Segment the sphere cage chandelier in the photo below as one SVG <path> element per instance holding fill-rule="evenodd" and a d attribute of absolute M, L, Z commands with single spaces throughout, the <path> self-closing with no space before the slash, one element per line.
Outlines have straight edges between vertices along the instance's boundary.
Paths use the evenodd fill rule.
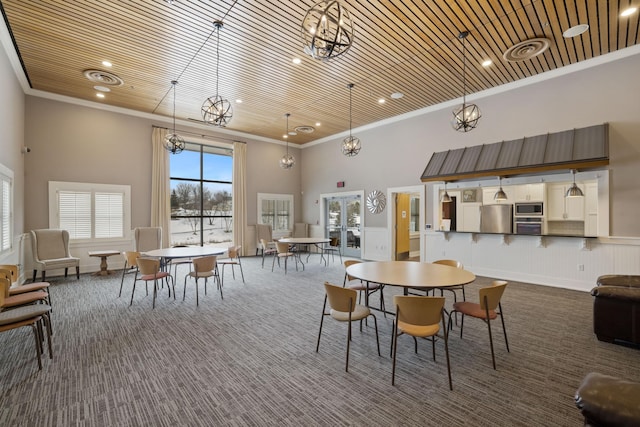
<path fill-rule="evenodd" d="M 290 113 L 285 113 L 286 121 L 286 132 L 284 136 L 286 140 L 286 153 L 280 160 L 280 167 L 284 169 L 290 169 L 294 166 L 295 162 L 294 156 L 290 155 L 288 149 L 288 138 L 289 134 L 288 121 Z"/>
<path fill-rule="evenodd" d="M 185 146 L 185 142 L 183 138 L 176 133 L 175 116 L 175 112 L 176 86 L 178 82 L 177 80 L 172 80 L 171 82 L 173 89 L 173 128 L 172 133 L 165 136 L 164 142 L 164 146 L 167 150 L 173 154 L 179 154 L 184 150 Z"/>
<path fill-rule="evenodd" d="M 352 157 L 356 155 L 360 152 L 361 146 L 360 139 L 356 137 L 351 135 L 352 127 L 352 89 L 354 86 L 353 82 L 347 85 L 349 89 L 349 136 L 345 138 L 342 142 L 341 148 L 342 152 L 345 156 Z"/>
<path fill-rule="evenodd" d="M 223 26 L 223 21 L 217 20 L 213 22 L 213 24 L 217 32 L 216 53 L 216 94 L 213 96 L 206 99 L 201 108 L 202 115 L 204 123 L 220 127 L 224 127 L 228 125 L 233 116 L 233 111 L 231 103 L 219 95 L 219 51 L 220 31 Z"/>
<path fill-rule="evenodd" d="M 468 132 L 475 129 L 481 116 L 480 108 L 474 104 L 466 104 L 466 55 L 465 40 L 468 35 L 468 31 L 464 31 L 459 34 L 458 38 L 462 40 L 463 64 L 463 71 L 462 75 L 463 87 L 463 101 L 462 105 L 453 110 L 453 115 L 454 117 L 451 123 L 453 128 L 457 131 L 464 132 Z"/>
<path fill-rule="evenodd" d="M 348 51 L 352 45 L 353 41 L 353 23 L 347 10 L 337 1 L 320 1 L 308 10 L 303 20 L 301 29 L 305 53 L 320 61 L 328 61 L 338 57 Z"/>

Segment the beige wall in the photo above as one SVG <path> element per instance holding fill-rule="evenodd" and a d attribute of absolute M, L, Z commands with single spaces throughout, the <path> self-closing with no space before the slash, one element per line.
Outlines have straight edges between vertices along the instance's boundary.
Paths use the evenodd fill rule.
<path fill-rule="evenodd" d="M 32 149 L 26 160 L 26 191 L 28 195 L 26 203 L 25 219 L 26 229 L 48 227 L 48 201 L 47 186 L 49 180 L 132 185 L 132 227 L 150 225 L 151 157 L 151 134 L 153 125 L 167 126 L 167 124 L 148 119 L 31 96 L 27 96 L 26 107 L 26 142 Z M 247 145 L 247 211 L 248 225 L 255 224 L 257 213 L 256 201 L 258 192 L 295 194 L 297 219 L 300 215 L 300 168 L 286 171 L 279 167 L 278 162 L 284 151 L 284 147 L 276 144 L 246 139 Z M 177 126 L 179 130 L 189 130 L 215 137 L 217 133 Z M 299 156 L 299 150 L 294 149 L 294 155 Z"/>
<path fill-rule="evenodd" d="M 24 178 L 24 164 L 25 156 L 21 151 L 24 144 L 25 112 L 25 97 L 4 50 L 0 48 L 0 94 L 2 94 L 2 102 L 0 102 L 0 127 L 1 131 L 0 144 L 0 163 L 14 172 L 14 225 L 14 247 L 16 251 L 0 261 L 10 263 L 19 262 L 17 250 L 19 246 L 17 239 L 25 231 L 24 218 L 24 195 L 25 191 Z"/>
<path fill-rule="evenodd" d="M 315 202 L 320 194 L 336 192 L 335 182 L 345 180 L 345 191 L 363 190 L 367 192 L 377 189 L 385 192 L 388 187 L 419 185 L 421 176 L 433 152 L 506 140 L 605 123 L 610 123 L 611 219 L 611 236 L 640 236 L 640 224 L 636 218 L 640 208 L 640 178 L 638 174 L 640 163 L 640 81 L 637 77 L 640 69 L 640 53 L 635 55 L 555 78 L 479 99 L 475 101 L 482 110 L 483 116 L 477 129 L 466 134 L 453 131 L 450 125 L 451 107 L 369 130 L 353 132 L 362 140 L 362 150 L 358 156 L 348 159 L 339 153 L 339 139 L 303 149 L 304 160 L 302 180 L 304 221 L 314 223 L 319 219 L 319 211 Z M 365 227 L 386 227 L 386 215 L 373 215 L 366 212 Z M 369 106 L 354 106 L 354 108 L 372 108 Z M 431 200 L 429 184 L 427 200 Z M 427 206 L 428 216 L 433 211 Z M 426 222 L 434 222 L 429 216 Z"/>

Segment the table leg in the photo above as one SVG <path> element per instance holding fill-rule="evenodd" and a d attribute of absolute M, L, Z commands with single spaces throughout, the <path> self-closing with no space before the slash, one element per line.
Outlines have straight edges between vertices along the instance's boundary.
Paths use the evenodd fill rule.
<path fill-rule="evenodd" d="M 107 261 L 108 256 L 100 256 L 101 260 L 100 265 L 100 271 L 96 272 L 95 275 L 104 276 L 112 273 L 112 272 L 108 270 L 108 266 Z"/>

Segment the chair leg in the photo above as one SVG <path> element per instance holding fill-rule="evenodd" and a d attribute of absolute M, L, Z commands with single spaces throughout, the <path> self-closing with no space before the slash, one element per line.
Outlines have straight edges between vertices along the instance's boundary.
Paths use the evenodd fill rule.
<path fill-rule="evenodd" d="M 372 317 L 373 317 L 374 321 L 375 330 L 376 334 L 377 347 L 378 351 L 378 355 L 381 356 L 380 350 L 379 337 L 376 317 L 372 314 L 369 315 Z"/>
<path fill-rule="evenodd" d="M 394 321 L 393 338 L 392 337 L 393 348 L 393 352 L 392 373 L 392 386 L 395 385 L 395 375 L 396 365 L 397 343 L 397 338 L 398 336 L 397 327 Z"/>
<path fill-rule="evenodd" d="M 345 372 L 348 372 L 349 356 L 350 348 L 350 344 L 352 332 L 351 321 L 351 314 L 349 314 L 348 328 L 347 343 L 346 359 Z"/>
<path fill-rule="evenodd" d="M 278 255 L 274 255 L 273 257 L 272 268 L 272 273 L 275 265 L 275 263 L 277 256 Z"/>
<path fill-rule="evenodd" d="M 494 348 L 492 339 L 491 322 L 489 316 L 488 307 L 486 307 L 486 323 L 487 323 L 490 342 L 490 346 L 492 358 L 493 369 L 496 370 L 495 356 L 494 352 Z M 485 306 L 487 305 L 486 296 L 485 297 Z"/>
<path fill-rule="evenodd" d="M 185 276 L 185 278 L 183 290 L 183 301 L 185 300 L 186 296 L 186 287 L 187 277 L 189 276 Z"/>
<path fill-rule="evenodd" d="M 198 278 L 196 278 L 195 282 L 196 292 L 196 296 L 197 306 L 199 306 L 199 287 Z"/>
<path fill-rule="evenodd" d="M 41 280 L 42 282 L 46 281 L 46 273 L 44 269 L 43 269 L 41 273 Z M 35 282 L 35 279 L 34 280 Z"/>
<path fill-rule="evenodd" d="M 34 334 L 35 344 L 36 348 L 37 358 L 39 369 L 40 370 L 42 370 L 41 352 L 40 349 L 40 341 L 37 327 L 35 323 L 35 322 L 31 325 Z"/>
<path fill-rule="evenodd" d="M 245 283 L 245 282 L 242 266 L 240 263 L 240 259 L 238 257 L 238 263 L 241 273 L 241 275 L 242 279 L 244 285 Z"/>
<path fill-rule="evenodd" d="M 131 298 L 130 302 L 130 306 L 132 305 L 135 291 L 136 283 L 136 279 L 134 279 L 134 283 L 133 284 Z"/>
<path fill-rule="evenodd" d="M 446 326 L 445 328 L 444 312 L 443 310 L 442 316 L 442 320 L 444 335 L 445 352 L 447 365 L 448 375 L 450 390 L 453 390 L 452 385 L 452 379 L 450 365 L 450 359 L 448 345 L 448 334 Z"/>
<path fill-rule="evenodd" d="M 65 272 L 64 277 L 67 278 L 68 276 L 68 268 L 65 268 L 64 270 Z"/>
<path fill-rule="evenodd" d="M 510 352 L 509 347 L 507 336 L 504 319 L 501 303 L 499 303 L 499 312 L 503 329 L 503 331 L 505 339 L 506 347 L 507 351 Z"/>
<path fill-rule="evenodd" d="M 80 278 L 80 270 L 79 266 L 74 267 L 76 268 L 76 276 L 79 281 Z"/>
<path fill-rule="evenodd" d="M 157 294 L 157 279 L 154 278 L 153 292 L 153 296 L 152 309 L 156 308 L 155 307 L 156 298 Z"/>
<path fill-rule="evenodd" d="M 326 314 L 325 313 L 326 307 L 327 297 L 325 294 L 325 297 L 322 312 L 321 320 L 320 325 L 317 342 L 316 351 L 317 352 L 319 351 L 319 347 L 322 329 L 323 325 L 323 321 Z"/>
<path fill-rule="evenodd" d="M 127 268 L 126 262 L 124 268 L 123 266 L 123 271 L 121 280 L 121 284 L 118 297 L 122 297 L 121 296 L 123 285 L 124 279 Z"/>
<path fill-rule="evenodd" d="M 36 281 L 37 273 L 37 269 L 34 269 L 33 271 L 33 275 L 32 282 L 35 282 Z"/>

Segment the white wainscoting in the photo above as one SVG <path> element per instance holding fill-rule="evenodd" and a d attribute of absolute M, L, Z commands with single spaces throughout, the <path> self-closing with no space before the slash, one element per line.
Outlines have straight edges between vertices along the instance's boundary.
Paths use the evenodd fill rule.
<path fill-rule="evenodd" d="M 585 291 L 590 291 L 595 285 L 598 276 L 605 274 L 640 274 L 640 238 L 587 238 L 569 237 L 497 235 L 474 233 L 454 233 L 430 232 L 426 235 L 425 246 L 426 262 L 445 258 L 460 260 L 467 269 L 477 275 Z"/>
<path fill-rule="evenodd" d="M 362 249 L 361 259 L 373 261 L 384 261 L 389 260 L 389 233 L 387 228 L 377 227 L 364 227 L 362 233 L 361 241 Z"/>

